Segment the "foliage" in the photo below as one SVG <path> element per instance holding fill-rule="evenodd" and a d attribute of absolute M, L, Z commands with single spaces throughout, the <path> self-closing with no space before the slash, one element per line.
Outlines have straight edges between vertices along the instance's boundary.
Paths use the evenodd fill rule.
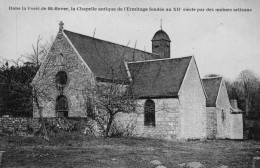
<path fill-rule="evenodd" d="M 235 81 L 231 82 L 226 80 L 226 84 L 228 93 L 230 99 L 236 99 L 238 102 L 238 107 L 244 111 L 246 112 L 246 117 L 251 118 L 256 118 L 260 117 L 260 81 L 258 77 L 251 71 L 247 70 L 243 70 L 239 75 Z"/>
<path fill-rule="evenodd" d="M 22 66 L 11 66 L 10 69 L 7 65 L 2 67 L 2 71 L 0 71 L 0 76 L 2 79 L 0 87 L 0 92 L 2 100 L 1 108 L 1 112 L 0 115 L 9 115 L 15 117 L 31 117 L 32 115 L 32 89 L 30 85 L 30 83 L 35 75 L 39 67 L 31 65 L 29 67 L 28 65 L 24 65 Z"/>
<path fill-rule="evenodd" d="M 96 113 L 95 117 L 93 119 L 99 124 L 101 129 L 103 130 L 105 137 L 111 136 L 111 128 L 114 121 L 116 115 L 120 112 L 127 113 L 132 112 L 135 108 L 137 104 L 136 101 L 136 97 L 129 93 L 129 85 L 125 85 L 125 83 L 118 83 L 114 82 L 108 83 L 99 82 L 94 86 L 90 86 L 86 87 L 86 92 L 93 95 L 92 98 L 92 104 L 95 108 L 96 109 L 95 113 Z"/>
<path fill-rule="evenodd" d="M 260 78 L 253 72 L 249 70 L 243 70 L 239 75 L 234 81 L 230 81 L 229 79 L 225 79 L 226 86 L 230 100 L 233 99 L 237 100 L 238 106 L 238 108 L 245 112 L 247 112 L 243 115 L 244 123 L 244 132 L 250 133 L 248 135 L 249 139 L 260 139 L 260 132 L 258 131 L 260 128 L 259 120 L 260 118 Z M 213 77 L 220 76 L 215 74 L 210 74 L 206 76 L 209 77 Z"/>
<path fill-rule="evenodd" d="M 112 137 L 124 137 L 122 136 L 126 137 L 134 135 L 133 134 L 133 132 L 136 126 L 136 121 L 128 121 L 128 123 L 126 123 L 121 121 L 117 121 L 115 122 L 114 122 L 111 128 L 109 136 Z"/>

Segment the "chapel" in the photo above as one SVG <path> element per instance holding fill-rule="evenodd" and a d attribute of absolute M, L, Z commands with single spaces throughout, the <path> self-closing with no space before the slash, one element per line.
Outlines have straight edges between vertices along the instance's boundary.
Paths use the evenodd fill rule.
<path fill-rule="evenodd" d="M 171 41 L 168 34 L 162 29 L 157 31 L 152 37 L 151 43 L 152 47 L 152 51 L 148 52 L 81 34 L 69 30 L 63 29 L 63 24 L 61 21 L 59 30 L 51 47 L 40 68 L 31 84 L 46 95 L 39 100 L 43 117 L 86 117 L 91 116 L 95 108 L 91 104 L 91 99 L 90 94 L 86 91 L 86 87 L 98 83 L 120 83 L 126 86 L 131 84 L 132 88 L 132 94 L 138 97 L 138 102 L 139 106 L 135 108 L 135 112 L 129 113 L 119 113 L 116 117 L 116 122 L 121 124 L 134 125 L 133 134 L 137 136 L 177 140 L 184 139 L 202 139 L 207 138 L 207 122 L 206 105 L 207 95 L 199 73 L 196 61 L 194 56 L 189 56 L 176 58 L 172 58 L 171 53 Z M 33 117 L 39 117 L 39 113 L 36 107 L 34 110 Z"/>

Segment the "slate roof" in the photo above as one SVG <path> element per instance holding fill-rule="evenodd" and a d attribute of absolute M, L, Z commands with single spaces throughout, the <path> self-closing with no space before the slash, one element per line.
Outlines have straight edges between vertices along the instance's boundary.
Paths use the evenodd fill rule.
<path fill-rule="evenodd" d="M 157 98 L 176 97 L 178 96 L 178 92 L 180 88 L 190 62 L 193 56 L 188 57 L 179 58 L 171 59 L 163 59 L 151 61 L 147 61 L 131 63 L 128 63 L 129 70 L 133 81 L 133 85 L 132 92 L 140 98 Z"/>
<path fill-rule="evenodd" d="M 216 102 L 220 86 L 222 79 L 222 77 L 209 77 L 211 78 L 206 78 L 202 79 L 203 84 L 208 98 L 207 97 L 206 103 L 206 107 L 216 107 Z"/>
<path fill-rule="evenodd" d="M 146 52 L 136 49 L 121 45 L 109 42 L 91 37 L 76 33 L 68 31 L 69 30 L 63 30 L 63 31 L 69 39 L 84 60 L 97 78 L 104 79 L 113 80 L 124 81 L 128 82 L 129 80 L 126 70 L 125 66 L 124 61 L 128 62 L 131 61 L 140 61 L 159 58 L 157 54 L 150 53 Z"/>
<path fill-rule="evenodd" d="M 162 40 L 171 41 L 169 37 L 165 31 L 161 30 L 160 30 L 156 32 L 152 39 L 152 41 Z"/>

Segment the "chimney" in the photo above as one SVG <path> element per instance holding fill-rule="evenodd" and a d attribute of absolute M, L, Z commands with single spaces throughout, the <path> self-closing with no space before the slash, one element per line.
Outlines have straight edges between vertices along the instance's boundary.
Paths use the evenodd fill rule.
<path fill-rule="evenodd" d="M 237 109 L 238 109 L 237 104 L 237 100 L 233 99 L 231 101 L 230 99 L 231 106 L 232 108 Z"/>

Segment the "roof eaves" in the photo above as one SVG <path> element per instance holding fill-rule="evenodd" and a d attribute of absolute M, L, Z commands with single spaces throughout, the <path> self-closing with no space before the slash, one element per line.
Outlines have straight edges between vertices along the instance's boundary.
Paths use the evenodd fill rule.
<path fill-rule="evenodd" d="M 208 97 L 206 93 L 206 91 L 204 87 L 204 85 L 201 78 L 198 68 L 194 55 L 192 57 L 196 65 L 196 68 L 199 75 L 200 80 L 204 93 L 204 94 L 207 100 Z"/>
<path fill-rule="evenodd" d="M 168 96 L 164 95 L 149 95 L 151 96 L 147 95 L 149 96 L 140 96 L 137 98 L 142 99 L 155 99 L 170 98 L 177 98 L 180 96 L 176 95 L 166 95 Z"/>
<path fill-rule="evenodd" d="M 193 56 L 190 60 L 189 64 L 187 68 L 184 76 L 181 82 L 181 84 L 177 94 L 179 97 L 180 94 L 180 90 L 181 92 L 182 87 L 187 75 L 188 70 L 189 71 L 191 64 Z"/>
<path fill-rule="evenodd" d="M 128 64 L 124 61 L 124 63 L 127 73 L 128 76 L 131 83 L 133 81 L 131 75 L 131 74 L 129 70 Z"/>
<path fill-rule="evenodd" d="M 235 109 L 231 107 L 230 109 L 231 111 L 230 110 L 231 114 L 243 114 L 245 112 L 239 109 Z"/>
<path fill-rule="evenodd" d="M 202 79 L 208 79 L 219 78 L 223 78 L 220 76 L 214 76 L 212 77 L 205 77 Z"/>
<path fill-rule="evenodd" d="M 219 97 L 220 91 L 220 89 L 222 85 L 223 80 L 221 76 L 221 81 L 219 85 L 217 97 L 215 102 L 214 103 L 216 107 Z"/>
<path fill-rule="evenodd" d="M 128 64 L 135 63 L 149 62 L 157 61 L 170 60 L 178 59 L 182 59 L 190 57 L 193 57 L 191 56 L 188 56 L 184 57 L 174 58 L 170 58 L 156 59 L 149 60 L 139 61 L 135 61 L 127 62 Z"/>

